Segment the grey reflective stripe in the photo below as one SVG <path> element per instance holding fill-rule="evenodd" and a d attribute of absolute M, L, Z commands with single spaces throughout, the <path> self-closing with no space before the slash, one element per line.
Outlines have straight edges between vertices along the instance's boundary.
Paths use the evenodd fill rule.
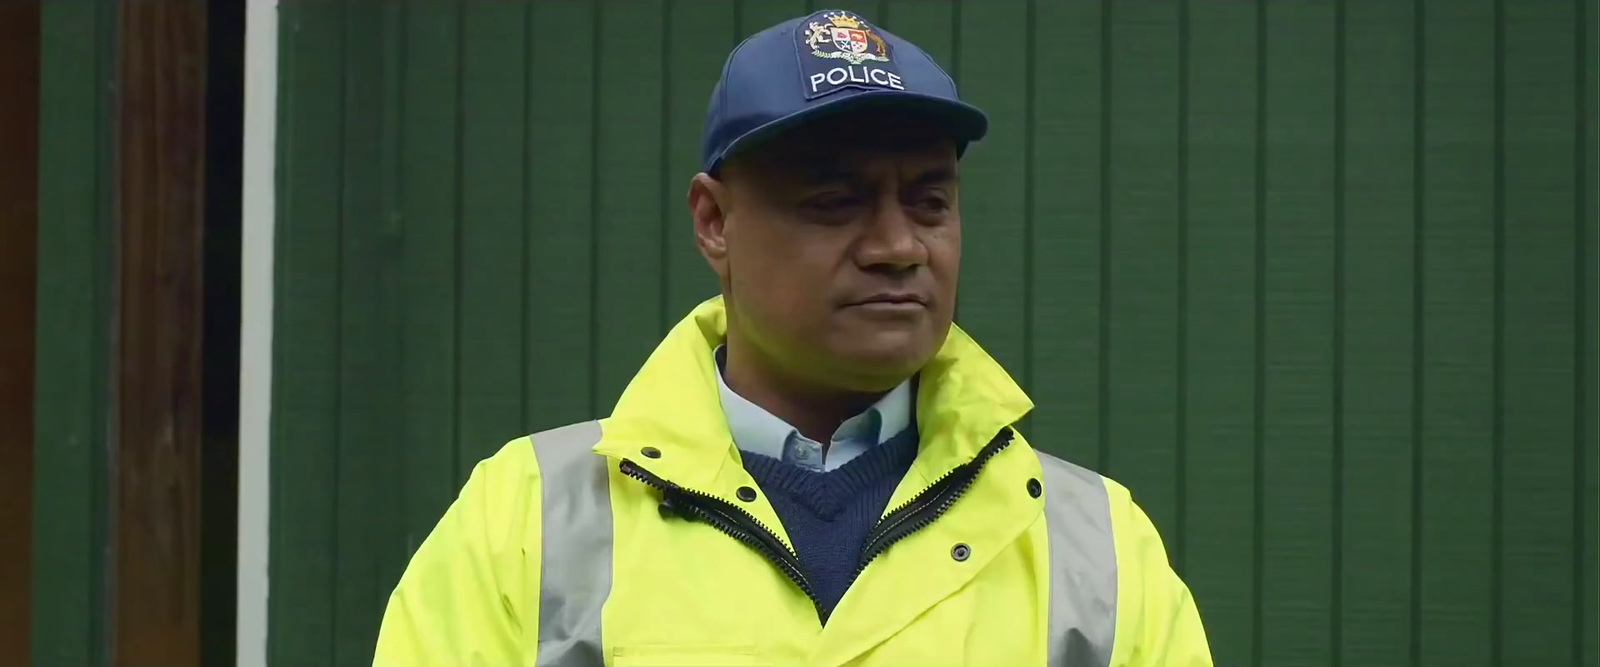
<path fill-rule="evenodd" d="M 540 666 L 583 667 L 603 665 L 601 611 L 611 589 L 612 518 L 609 495 L 607 459 L 591 451 L 603 432 L 598 422 L 589 421 L 531 435 L 542 482 L 541 590 L 536 664 Z"/>
<path fill-rule="evenodd" d="M 1053 667 L 1096 667 L 1109 665 L 1116 622 L 1117 569 L 1108 499 L 1102 478 L 1096 473 L 1039 452 L 1042 469 L 1049 554 L 1050 598 L 1048 614 L 1048 664 Z"/>

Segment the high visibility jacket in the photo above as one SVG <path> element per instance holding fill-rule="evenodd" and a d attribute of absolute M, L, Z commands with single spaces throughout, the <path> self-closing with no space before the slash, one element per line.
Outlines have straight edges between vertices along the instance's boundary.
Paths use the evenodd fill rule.
<path fill-rule="evenodd" d="M 675 665 L 997 665 L 1196 667 L 1213 663 L 1191 593 L 1170 567 L 1158 532 L 1124 487 L 1092 472 L 1033 450 L 1013 426 L 1033 405 L 1003 369 L 958 327 L 919 376 L 916 417 L 921 439 L 916 460 L 895 491 L 886 514 L 868 536 L 858 575 L 829 617 L 822 619 L 799 561 L 771 505 L 743 468 L 720 406 L 712 351 L 725 335 L 725 310 L 716 297 L 700 306 L 668 334 L 626 389 L 610 417 L 519 438 L 476 466 L 458 498 L 418 549 L 389 601 L 377 642 L 376 664 L 385 666 L 506 665 L 614 666 Z"/>

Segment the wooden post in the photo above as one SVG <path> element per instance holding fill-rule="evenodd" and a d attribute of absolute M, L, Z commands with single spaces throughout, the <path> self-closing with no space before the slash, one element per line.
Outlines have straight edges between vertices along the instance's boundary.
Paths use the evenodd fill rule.
<path fill-rule="evenodd" d="M 208 192 L 219 191 L 214 179 L 238 178 L 236 164 L 209 164 L 211 131 L 210 8 L 205 0 L 121 3 L 118 27 L 117 169 L 118 296 L 113 469 L 111 654 L 114 664 L 185 666 L 211 664 L 233 651 L 204 652 L 205 629 L 229 628 L 232 611 L 231 577 L 208 576 L 216 567 L 232 572 L 231 548 L 219 559 L 215 545 L 231 545 L 233 436 L 206 432 L 237 408 L 236 371 L 219 373 L 209 366 L 237 363 L 236 277 L 231 295 L 208 290 L 208 267 L 225 279 L 238 268 L 210 260 L 219 254 L 237 264 L 237 250 L 212 238 L 214 226 L 235 231 L 221 235 L 236 244 L 238 211 L 208 205 Z M 232 314 L 233 323 L 211 321 L 219 313 Z M 210 590 L 220 585 L 229 588 L 219 596 Z M 238 124 L 222 121 L 236 133 Z"/>
<path fill-rule="evenodd" d="M 0 664 L 25 665 L 29 658 L 33 468 L 33 397 L 35 302 L 37 254 L 37 197 L 40 21 L 39 4 L 32 2 L 0 2 L 0 88 L 8 102 L 0 105 L 0 549 L 7 555 L 0 559 Z"/>

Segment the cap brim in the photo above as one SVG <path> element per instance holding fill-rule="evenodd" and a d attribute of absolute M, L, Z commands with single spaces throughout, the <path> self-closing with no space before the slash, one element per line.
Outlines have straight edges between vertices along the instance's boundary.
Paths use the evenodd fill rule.
<path fill-rule="evenodd" d="M 707 166 L 707 171 L 713 171 L 728 158 L 757 147 L 789 132 L 814 122 L 844 114 L 868 111 L 896 111 L 916 115 L 945 130 L 948 137 L 957 143 L 958 157 L 970 143 L 981 140 L 986 134 L 988 125 L 986 114 L 976 107 L 959 101 L 909 91 L 866 91 L 842 96 L 765 123 L 739 136 Z"/>

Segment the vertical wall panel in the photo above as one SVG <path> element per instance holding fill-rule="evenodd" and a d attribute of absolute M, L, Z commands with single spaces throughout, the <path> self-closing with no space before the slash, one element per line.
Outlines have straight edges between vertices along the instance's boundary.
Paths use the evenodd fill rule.
<path fill-rule="evenodd" d="M 526 152 L 528 179 L 524 187 L 529 201 L 525 223 L 528 261 L 524 267 L 527 299 L 525 382 L 528 400 L 524 429 L 533 432 L 599 416 L 611 406 L 596 403 L 596 354 L 595 249 L 596 158 L 596 61 L 598 28 L 592 2 L 566 2 L 529 2 L 528 36 L 539 35 L 528 44 L 527 80 L 528 116 Z"/>
<path fill-rule="evenodd" d="M 954 75 L 969 83 L 961 89 L 964 98 L 989 112 L 990 129 L 985 139 L 970 149 L 973 156 L 983 152 L 988 159 L 976 159 L 963 165 L 961 176 L 962 267 L 956 322 L 983 343 L 986 349 L 1017 381 L 1026 383 L 1028 373 L 1026 300 L 1028 295 L 1026 249 L 1029 195 L 1028 165 L 1025 158 L 1030 137 L 1026 104 L 1016 102 L 1026 98 L 1028 87 L 1028 3 L 1020 0 L 992 0 L 964 18 L 959 27 L 960 52 Z"/>
<path fill-rule="evenodd" d="M 398 255 L 390 218 L 387 147 L 392 144 L 384 111 L 387 62 L 384 4 L 363 0 L 345 3 L 342 136 L 337 217 L 322 222 L 336 231 L 342 276 L 336 290 L 339 333 L 339 385 L 334 530 L 334 636 L 333 664 L 355 664 L 371 654 L 383 602 L 393 584 L 381 564 L 383 554 L 391 550 L 397 525 L 388 511 L 391 489 L 383 470 L 390 469 L 389 426 L 400 418 L 400 369 L 398 281 Z"/>
<path fill-rule="evenodd" d="M 373 2 L 366 23 L 382 35 L 376 46 L 382 55 L 375 96 L 380 101 L 376 182 L 380 186 L 369 232 L 384 263 L 378 271 L 378 304 L 384 323 L 373 332 L 381 363 L 391 366 L 383 371 L 386 386 L 371 390 L 384 413 L 359 467 L 342 470 L 346 476 L 364 476 L 371 494 L 364 499 L 370 508 L 356 518 L 365 530 L 350 530 L 352 535 L 364 538 L 359 547 L 366 552 L 359 561 L 369 571 L 362 573 L 366 608 L 351 614 L 357 628 L 376 628 L 393 586 L 397 582 L 414 550 L 406 546 L 411 528 L 409 513 L 394 508 L 414 506 L 413 497 L 426 497 L 450 486 L 440 483 L 441 471 L 431 471 L 433 480 L 423 480 L 415 494 L 408 489 L 397 494 L 393 481 L 409 479 L 407 443 L 393 435 L 394 424 L 407 423 L 407 355 L 404 332 L 407 321 L 404 220 L 401 204 L 402 113 L 405 6 L 393 3 Z M 359 647 L 369 652 L 376 638 L 370 636 Z M 445 448 L 434 445 L 432 451 L 447 452 Z"/>
<path fill-rule="evenodd" d="M 1176 540 L 1178 467 L 1177 380 L 1179 281 L 1178 177 L 1179 173 L 1180 5 L 1176 0 L 1110 4 L 1109 51 L 1109 159 L 1104 177 L 1109 180 L 1105 275 L 1111 295 L 1105 314 L 1108 420 L 1106 427 L 1111 456 L 1102 472 L 1126 483 L 1167 541 Z"/>
<path fill-rule="evenodd" d="M 273 407 L 271 412 L 272 458 L 270 516 L 275 517 L 270 532 L 269 663 L 274 664 L 328 664 L 333 661 L 336 641 L 337 506 L 341 400 L 341 338 L 339 305 L 340 283 L 345 272 L 340 255 L 341 179 L 343 164 L 345 6 L 341 3 L 283 4 L 280 27 L 280 83 L 286 94 L 280 95 L 278 211 L 274 319 Z"/>
<path fill-rule="evenodd" d="M 1182 209 L 1185 246 L 1183 377 L 1184 495 L 1179 498 L 1183 531 L 1174 553 L 1197 598 L 1202 601 L 1217 664 L 1249 665 L 1255 639 L 1256 561 L 1256 382 L 1257 186 L 1257 84 L 1259 61 L 1256 3 L 1188 3 L 1186 30 L 1188 51 L 1183 54 L 1185 90 Z"/>
<path fill-rule="evenodd" d="M 395 69 L 399 78 L 387 96 L 398 118 L 398 191 L 391 195 L 398 203 L 398 223 L 402 232 L 402 321 L 398 332 L 405 356 L 402 360 L 403 430 L 390 433 L 400 446 L 405 484 L 405 556 L 409 559 L 467 477 L 456 469 L 456 361 L 458 294 L 456 283 L 459 197 L 456 193 L 458 106 L 454 97 L 459 75 L 459 10 L 450 3 L 412 3 L 403 6 Z"/>
<path fill-rule="evenodd" d="M 916 44 L 937 61 L 959 84 L 959 71 L 957 67 L 957 0 L 886 0 L 884 10 L 885 14 L 882 20 L 886 29 L 903 38 Z"/>
<path fill-rule="evenodd" d="M 737 23 L 740 41 L 753 34 L 785 20 L 807 14 L 809 10 L 806 0 L 736 0 Z M 720 73 L 720 67 L 716 72 L 707 76 L 714 82 Z"/>
<path fill-rule="evenodd" d="M 1593 238 L 1593 70 L 1580 55 L 1594 50 L 1592 2 L 1309 0 L 1303 2 L 859 0 L 843 5 L 924 46 L 991 115 L 992 133 L 963 163 L 965 260 L 959 319 L 1029 391 L 1038 408 L 1023 426 L 1035 446 L 1104 472 L 1130 487 L 1157 524 L 1204 617 L 1218 665 L 1560 665 L 1592 663 L 1595 649 L 1594 580 Z M 604 414 L 665 329 L 717 287 L 695 248 L 683 194 L 698 167 L 705 103 L 730 47 L 757 29 L 834 4 L 818 0 L 660 0 L 335 4 L 296 0 L 283 3 L 278 316 L 275 368 L 271 653 L 274 665 L 364 662 L 388 591 L 473 464 L 517 435 Z"/>
<path fill-rule="evenodd" d="M 1563 28 L 1577 20 L 1571 3 L 1502 2 L 1500 27 L 1500 154 L 1498 230 L 1499 392 L 1500 489 L 1499 600 L 1501 657 L 1505 664 L 1559 664 L 1578 661 L 1573 625 L 1568 621 L 1579 595 L 1573 586 L 1579 555 L 1573 536 L 1574 457 L 1574 384 L 1580 370 L 1575 355 L 1577 269 L 1572 251 L 1578 221 L 1572 204 L 1579 184 L 1569 159 L 1571 146 L 1579 140 L 1570 119 L 1577 91 L 1572 85 L 1575 67 L 1573 34 Z"/>
<path fill-rule="evenodd" d="M 700 171 L 705 111 L 717 76 L 707 72 L 720 72 L 729 52 L 742 38 L 736 26 L 735 0 L 690 1 L 671 0 L 667 43 L 666 114 L 663 119 L 668 145 L 665 162 L 661 205 L 664 216 L 662 241 L 665 246 L 663 333 L 700 302 L 718 293 L 718 281 L 695 245 L 692 220 L 686 203 L 690 179 Z"/>
<path fill-rule="evenodd" d="M 400 447 L 405 494 L 397 506 L 404 507 L 405 555 L 407 559 L 431 530 L 466 474 L 456 470 L 457 378 L 457 229 L 459 197 L 455 186 L 458 163 L 458 106 L 455 98 L 459 69 L 459 8 L 454 3 L 412 3 L 404 5 L 399 27 L 395 90 L 387 92 L 399 124 L 394 150 L 399 156 L 396 199 L 401 233 L 401 325 L 403 414 L 398 429 L 388 433 Z"/>
<path fill-rule="evenodd" d="M 459 88 L 461 218 L 459 280 L 459 395 L 458 470 L 463 471 L 524 432 L 523 360 L 525 285 L 522 279 L 526 248 L 523 219 L 527 204 L 525 136 L 528 97 L 526 87 L 527 6 L 516 3 L 462 3 L 462 35 Z"/>
<path fill-rule="evenodd" d="M 1263 393 L 1262 528 L 1262 663 L 1276 667 L 1322 665 L 1331 662 L 1333 565 L 1335 442 L 1334 363 L 1337 337 L 1335 243 L 1341 221 L 1335 218 L 1336 51 L 1334 6 L 1330 3 L 1270 3 L 1266 3 L 1263 90 L 1263 201 L 1262 333 L 1261 348 Z"/>
<path fill-rule="evenodd" d="M 1108 141 L 1105 126 L 1102 14 L 1099 3 L 1035 3 L 1032 25 L 1033 93 L 1032 161 L 1028 175 L 1032 183 L 1031 235 L 1027 244 L 1032 296 L 1030 391 L 1035 404 L 1029 438 L 1033 446 L 1092 468 L 1102 465 L 1104 401 L 1101 370 L 1102 322 L 1102 269 L 1104 149 Z"/>
<path fill-rule="evenodd" d="M 1582 598 L 1572 618 L 1575 634 L 1581 635 L 1579 651 L 1582 665 L 1600 664 L 1600 565 L 1600 493 L 1600 456 L 1596 406 L 1600 399 L 1596 386 L 1600 381 L 1600 356 L 1595 342 L 1600 333 L 1600 309 L 1595 305 L 1600 292 L 1600 273 L 1595 250 L 1600 238 L 1600 188 L 1588 187 L 1600 178 L 1600 135 L 1596 115 L 1600 110 L 1600 1 L 1575 0 L 1575 19 L 1570 28 L 1576 36 L 1574 87 L 1578 90 L 1573 109 L 1577 139 L 1573 146 L 1572 166 L 1577 175 L 1574 205 L 1577 221 L 1577 241 L 1573 249 L 1577 272 L 1575 308 L 1578 322 L 1574 356 L 1578 358 L 1580 376 L 1575 383 L 1576 424 L 1574 482 L 1579 491 L 1573 502 L 1575 513 L 1574 537 L 1582 544 L 1578 550 L 1580 571 L 1573 581 Z"/>
<path fill-rule="evenodd" d="M 1342 20 L 1343 93 L 1339 116 L 1342 125 L 1339 206 L 1341 225 L 1339 276 L 1343 299 L 1339 304 L 1341 368 L 1339 429 L 1342 449 L 1338 551 L 1339 630 L 1333 640 L 1344 665 L 1409 665 L 1412 609 L 1412 535 L 1414 375 L 1415 205 L 1415 7 L 1409 3 L 1362 1 L 1345 3 Z"/>
<path fill-rule="evenodd" d="M 661 206 L 664 136 L 660 121 L 663 107 L 664 0 L 647 0 L 624 3 L 599 3 L 597 122 L 601 128 L 596 147 L 598 200 L 595 212 L 597 329 L 595 333 L 599 410 L 607 415 L 631 377 L 657 343 L 662 316 L 661 290 L 663 213 Z"/>
<path fill-rule="evenodd" d="M 1459 2 L 1426 2 L 1422 25 L 1421 171 L 1422 235 L 1419 270 L 1422 294 L 1421 429 L 1420 583 L 1421 649 L 1424 667 L 1466 667 L 1491 664 L 1498 633 L 1494 625 L 1494 506 L 1498 499 L 1494 483 L 1496 405 L 1494 381 L 1496 292 L 1495 287 L 1495 13 L 1492 0 L 1463 0 Z"/>
<path fill-rule="evenodd" d="M 33 496 L 29 647 L 33 665 L 98 664 L 108 662 L 106 559 L 102 551 L 107 542 L 109 369 L 112 346 L 113 242 L 113 96 L 116 6 L 109 2 L 39 3 L 38 123 L 38 236 L 33 395 Z"/>

